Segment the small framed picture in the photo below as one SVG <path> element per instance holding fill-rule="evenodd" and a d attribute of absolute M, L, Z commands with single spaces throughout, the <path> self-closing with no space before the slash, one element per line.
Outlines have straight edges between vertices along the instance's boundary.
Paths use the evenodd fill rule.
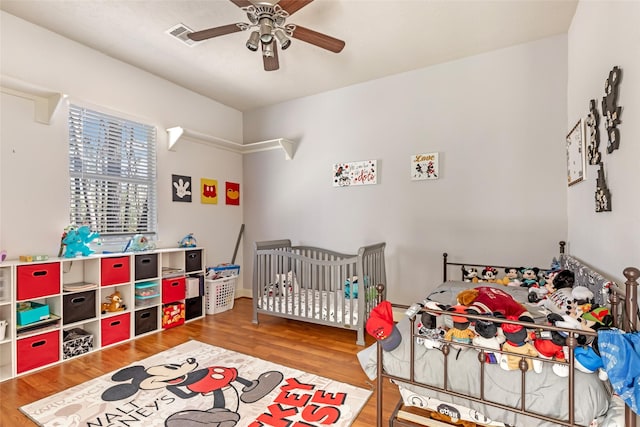
<path fill-rule="evenodd" d="M 172 201 L 177 202 L 186 202 L 191 203 L 192 199 L 191 177 L 187 176 L 178 175 L 172 174 Z"/>
<path fill-rule="evenodd" d="M 584 123 L 582 119 L 580 119 L 567 135 L 566 140 L 567 165 L 568 181 L 568 186 L 571 186 L 585 179 L 585 148 L 584 127 Z"/>
<path fill-rule="evenodd" d="M 410 160 L 411 178 L 413 180 L 429 180 L 438 179 L 439 171 L 439 167 L 438 152 L 432 153 L 420 154 L 412 155 Z"/>

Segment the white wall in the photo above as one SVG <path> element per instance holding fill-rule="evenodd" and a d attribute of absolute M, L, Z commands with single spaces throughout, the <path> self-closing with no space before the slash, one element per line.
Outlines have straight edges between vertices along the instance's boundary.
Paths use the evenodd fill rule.
<path fill-rule="evenodd" d="M 160 247 L 174 247 L 185 234 L 193 232 L 199 244 L 207 249 L 208 265 L 231 260 L 236 239 L 242 220 L 242 206 L 225 206 L 223 197 L 218 205 L 202 205 L 197 191 L 192 197 L 193 203 L 172 203 L 171 174 L 192 176 L 192 184 L 199 188 L 201 178 L 217 179 L 223 187 L 225 181 L 242 182 L 242 161 L 240 155 L 187 140 L 180 141 L 174 153 L 167 150 L 166 128 L 179 125 L 204 133 L 235 141 L 242 141 L 242 113 L 194 93 L 3 12 L 0 12 L 1 74 L 50 91 L 68 94 L 69 100 L 108 112 L 112 112 L 157 126 L 158 136 L 158 211 Z M 8 250 L 10 259 L 23 254 L 57 254 L 61 232 L 69 222 L 67 103 L 63 104 L 49 125 L 35 122 L 33 101 L 3 93 L 1 97 L 0 164 L 0 248 Z"/>
<path fill-rule="evenodd" d="M 597 267 L 607 274 L 624 282 L 623 269 L 629 266 L 640 267 L 640 55 L 640 1 L 610 1 L 604 2 L 580 1 L 568 34 L 569 71 L 567 128 L 589 113 L 589 101 L 595 98 L 601 115 L 601 100 L 604 94 L 604 84 L 610 70 L 617 65 L 624 72 L 619 87 L 618 105 L 622 107 L 620 130 L 620 148 L 610 154 L 606 153 L 607 136 L 602 121 L 600 125 L 600 149 L 605 167 L 607 183 L 612 195 L 612 212 L 595 213 L 594 196 L 598 166 L 587 166 L 586 179 L 568 189 L 568 211 L 570 252 Z"/>
<path fill-rule="evenodd" d="M 246 264 L 250 269 L 249 255 L 254 241 L 289 238 L 296 244 L 307 244 L 353 253 L 362 245 L 384 240 L 387 244 L 386 258 L 390 300 L 409 303 L 422 298 L 441 280 L 441 255 L 445 250 L 453 261 L 464 259 L 487 263 L 548 265 L 557 250 L 557 241 L 566 238 L 566 162 L 564 140 L 566 132 L 567 36 L 555 37 L 390 77 L 245 113 L 244 130 L 246 140 L 259 140 L 283 136 L 300 142 L 293 161 L 286 161 L 281 153 L 273 152 L 244 156 Z M 333 162 L 378 159 L 379 181 L 378 185 L 333 189 L 331 175 Z M 427 152 L 440 152 L 440 179 L 433 181 L 410 181 L 410 155 Z"/>

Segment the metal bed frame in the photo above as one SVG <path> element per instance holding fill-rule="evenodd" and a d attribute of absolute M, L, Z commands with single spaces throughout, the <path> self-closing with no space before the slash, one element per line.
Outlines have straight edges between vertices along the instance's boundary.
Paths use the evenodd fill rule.
<path fill-rule="evenodd" d="M 384 355 L 381 345 L 377 345 L 377 379 L 376 388 L 377 410 L 377 427 L 383 427 L 383 381 L 386 379 L 417 386 L 509 411 L 565 426 L 571 427 L 575 426 L 574 413 L 575 404 L 574 351 L 578 343 L 578 331 L 559 327 L 536 324 L 534 329 L 531 323 L 494 318 L 495 322 L 521 325 L 530 329 L 553 331 L 561 331 L 567 334 L 568 360 L 569 369 L 568 384 L 568 419 L 564 420 L 526 411 L 525 393 L 526 389 L 526 374 L 528 367 L 528 360 L 534 357 L 512 354 L 521 358 L 519 366 L 521 373 L 521 403 L 517 408 L 486 399 L 484 378 L 485 352 L 493 350 L 459 343 L 455 345 L 466 347 L 472 347 L 479 351 L 480 396 L 476 397 L 450 390 L 447 383 L 448 372 L 447 359 L 452 352 L 449 344 L 445 341 L 441 350 L 444 355 L 443 388 L 415 381 L 415 349 L 417 333 L 414 316 L 411 320 L 412 337 L 410 348 L 410 378 L 396 376 L 385 372 L 382 362 Z M 640 276 L 640 269 L 628 266 L 623 272 L 626 279 L 625 288 L 614 286 L 609 288 L 610 309 L 613 317 L 615 326 L 626 332 L 636 331 L 638 323 L 638 280 Z M 486 266 L 487 264 L 456 263 L 448 261 L 448 253 L 443 253 L 443 278 L 447 281 L 447 271 L 449 266 Z M 415 424 L 397 419 L 397 412 L 404 403 L 401 398 L 389 420 L 389 426 L 406 426 Z M 625 427 L 636 427 L 636 417 L 629 406 L 625 406 Z M 449 316 L 449 312 L 424 308 L 420 310 L 438 315 Z M 492 319 L 485 316 L 465 314 L 468 319 Z M 580 331 L 580 335 L 596 336 L 596 332 Z M 560 242 L 560 253 L 564 254 L 565 242 Z M 395 307 L 405 309 L 407 305 L 391 304 Z M 544 363 L 552 363 L 548 360 L 539 359 Z M 383 291 L 384 286 L 378 286 L 379 291 Z M 493 266 L 500 269 L 507 267 Z"/>

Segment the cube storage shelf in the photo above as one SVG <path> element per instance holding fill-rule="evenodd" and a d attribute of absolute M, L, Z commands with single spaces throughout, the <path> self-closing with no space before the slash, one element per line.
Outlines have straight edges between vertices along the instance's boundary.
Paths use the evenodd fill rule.
<path fill-rule="evenodd" d="M 0 263 L 0 382 L 12 378 L 145 335 L 162 331 L 201 317 L 205 314 L 202 286 L 195 286 L 195 281 L 202 283 L 205 272 L 203 248 L 167 248 L 138 253 L 104 254 L 73 258 L 55 258 L 40 262 L 4 261 Z M 111 304 L 108 298 L 117 291 L 123 300 L 119 306 Z M 167 324 L 167 315 L 174 316 Z M 187 280 L 191 285 L 187 293 Z M 19 305 L 23 310 L 18 314 Z M 51 315 L 47 319 L 45 311 Z"/>

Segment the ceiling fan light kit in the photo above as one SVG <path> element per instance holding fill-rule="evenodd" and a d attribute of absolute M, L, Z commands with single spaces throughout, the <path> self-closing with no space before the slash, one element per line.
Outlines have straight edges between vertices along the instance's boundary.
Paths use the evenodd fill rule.
<path fill-rule="evenodd" d="M 313 1 L 314 0 L 230 0 L 246 13 L 249 24 L 244 22 L 206 29 L 188 34 L 188 38 L 195 41 L 199 41 L 253 28 L 245 46 L 252 51 L 256 51 L 262 46 L 263 63 L 265 71 L 271 71 L 279 69 L 279 64 L 277 52 L 277 43 L 283 51 L 291 45 L 291 38 L 295 38 L 333 52 L 338 53 L 344 48 L 345 42 L 318 32 L 292 24 L 285 24 L 287 19 L 290 15 Z"/>
<path fill-rule="evenodd" d="M 257 51 L 258 47 L 259 47 L 260 37 L 260 33 L 257 31 L 253 31 L 250 35 L 250 36 L 246 44 L 246 46 L 249 50 L 253 51 Z"/>

